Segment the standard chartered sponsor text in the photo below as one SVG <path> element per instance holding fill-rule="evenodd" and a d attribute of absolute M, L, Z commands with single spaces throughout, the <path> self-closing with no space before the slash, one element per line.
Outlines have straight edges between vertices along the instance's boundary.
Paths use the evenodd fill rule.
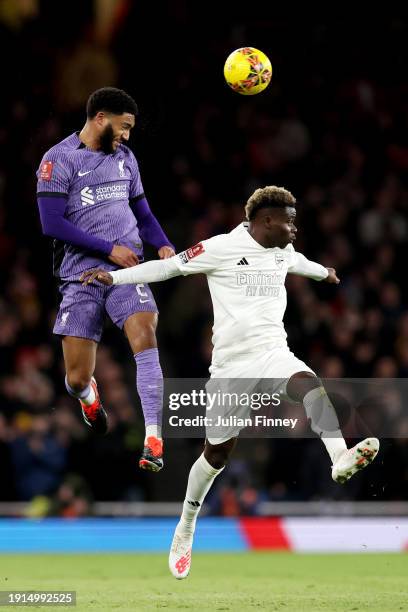
<path fill-rule="evenodd" d="M 118 199 L 127 198 L 127 184 L 115 184 L 111 185 L 101 186 L 95 189 L 96 197 L 97 200 Z"/>

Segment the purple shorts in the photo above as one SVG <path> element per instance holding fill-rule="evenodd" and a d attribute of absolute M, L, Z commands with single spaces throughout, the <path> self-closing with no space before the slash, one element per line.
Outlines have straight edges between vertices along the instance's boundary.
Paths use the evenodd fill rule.
<path fill-rule="evenodd" d="M 114 324 L 121 329 L 128 318 L 132 315 L 139 312 L 158 312 L 154 298 L 148 285 L 144 284 L 133 284 L 106 286 L 99 284 L 93 284 L 84 286 L 78 281 L 66 281 L 61 283 L 59 288 L 62 298 L 59 310 L 53 330 L 54 334 L 85 338 L 99 342 L 102 335 L 105 314 L 106 312 Z"/>

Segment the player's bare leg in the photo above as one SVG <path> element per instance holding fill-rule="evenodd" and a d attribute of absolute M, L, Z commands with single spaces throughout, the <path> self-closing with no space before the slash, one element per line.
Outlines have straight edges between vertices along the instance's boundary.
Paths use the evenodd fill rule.
<path fill-rule="evenodd" d="M 66 377 L 65 381 L 67 390 L 69 394 L 79 400 L 81 407 L 84 420 L 86 423 L 95 433 L 103 435 L 107 432 L 108 425 L 107 416 L 100 400 L 96 382 L 93 375 L 95 369 L 97 345 L 95 341 L 78 337 L 64 336 L 62 340 L 63 353 L 66 371 Z"/>
<path fill-rule="evenodd" d="M 336 412 L 320 380 L 309 372 L 299 372 L 289 379 L 286 389 L 288 396 L 294 401 L 303 403 L 313 431 L 319 435 L 327 450 L 332 461 L 332 479 L 341 484 L 348 480 L 358 471 L 369 465 L 375 458 L 379 449 L 379 439 L 370 437 L 365 439 L 348 450 L 342 434 Z"/>
<path fill-rule="evenodd" d="M 159 471 L 163 466 L 163 445 L 161 432 L 163 399 L 163 379 L 157 346 L 156 332 L 158 317 L 156 312 L 139 312 L 129 316 L 124 325 L 124 330 L 129 342 L 135 358 L 137 369 L 137 389 L 142 405 L 146 430 L 143 452 L 138 465 L 143 469 L 155 472 Z"/>
<path fill-rule="evenodd" d="M 176 528 L 169 555 L 169 568 L 174 577 L 178 579 L 186 578 L 190 570 L 193 539 L 197 517 L 204 499 L 211 487 L 216 477 L 224 468 L 238 440 L 234 438 L 219 444 L 210 444 L 206 439 L 204 451 L 193 465 L 189 475 L 186 495 L 180 520 Z"/>

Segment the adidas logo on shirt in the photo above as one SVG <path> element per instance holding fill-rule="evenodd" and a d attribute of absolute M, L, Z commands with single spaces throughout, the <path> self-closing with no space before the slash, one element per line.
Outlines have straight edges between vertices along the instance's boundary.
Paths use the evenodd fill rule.
<path fill-rule="evenodd" d="M 249 264 L 245 257 L 244 257 L 236 264 L 239 265 L 249 265 Z"/>

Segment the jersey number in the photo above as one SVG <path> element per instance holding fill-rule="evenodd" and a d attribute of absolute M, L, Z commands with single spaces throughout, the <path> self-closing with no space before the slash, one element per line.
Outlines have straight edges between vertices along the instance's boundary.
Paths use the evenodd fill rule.
<path fill-rule="evenodd" d="M 148 293 L 145 291 L 143 291 L 144 285 L 145 284 L 140 283 L 136 285 L 136 290 L 139 296 L 144 297 L 148 297 Z"/>

